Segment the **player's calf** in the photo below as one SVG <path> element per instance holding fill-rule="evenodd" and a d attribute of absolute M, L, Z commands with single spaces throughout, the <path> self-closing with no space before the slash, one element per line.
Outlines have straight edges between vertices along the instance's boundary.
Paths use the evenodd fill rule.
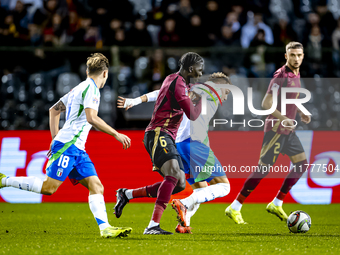
<path fill-rule="evenodd" d="M 183 171 L 183 175 L 179 175 L 178 183 L 177 184 L 172 193 L 173 194 L 179 193 L 180 192 L 184 190 L 186 186 L 186 181 L 184 172 Z"/>
<path fill-rule="evenodd" d="M 193 193 L 188 197 L 184 199 L 181 200 L 181 204 L 182 202 L 188 209 L 192 208 L 193 205 L 198 203 L 198 204 L 214 200 L 216 198 L 227 196 L 230 192 L 230 184 L 228 183 L 216 183 L 218 184 L 211 185 L 207 187 L 203 188 L 200 189 Z"/>

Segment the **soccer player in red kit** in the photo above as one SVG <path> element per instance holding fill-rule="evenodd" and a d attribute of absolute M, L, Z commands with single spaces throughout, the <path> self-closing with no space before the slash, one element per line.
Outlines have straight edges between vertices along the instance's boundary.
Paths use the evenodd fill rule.
<path fill-rule="evenodd" d="M 298 112 L 303 123 L 310 123 L 310 117 L 302 113 L 296 106 L 291 104 L 286 106 L 286 116 L 281 115 L 281 106 L 280 97 L 279 95 L 278 107 L 272 114 L 267 117 L 265 125 L 263 142 L 258 165 L 258 171 L 252 173 L 246 180 L 242 189 L 230 206 L 226 208 L 225 213 L 238 224 L 245 224 L 240 211 L 244 201 L 257 186 L 260 182 L 270 171 L 262 171 L 269 168 L 269 165 L 273 165 L 276 161 L 280 153 L 288 155 L 294 167 L 286 177 L 279 192 L 272 202 L 267 205 L 266 210 L 271 213 L 277 216 L 282 220 L 287 221 L 287 216 L 282 207 L 283 199 L 292 187 L 299 179 L 306 170 L 308 166 L 305 153 L 301 143 L 294 130 L 294 121 Z M 285 57 L 287 61 L 285 65 L 276 71 L 265 96 L 262 102 L 263 109 L 270 109 L 273 102 L 273 90 L 279 93 L 281 87 L 292 87 L 297 88 L 301 87 L 299 69 L 304 57 L 303 48 L 302 44 L 295 42 L 290 42 L 286 47 L 286 52 Z M 299 93 L 288 93 L 286 98 L 294 99 L 299 97 Z M 283 120 L 285 127 L 281 124 Z"/>
<path fill-rule="evenodd" d="M 114 209 L 117 219 L 121 216 L 123 208 L 131 198 L 144 197 L 157 197 L 151 221 L 143 234 L 168 235 L 166 234 L 173 234 L 160 228 L 159 223 L 162 215 L 170 199 L 171 195 L 184 190 L 186 182 L 183 164 L 175 144 L 176 137 L 184 112 L 190 120 L 196 120 L 201 112 L 201 100 L 194 106 L 188 95 L 190 78 L 198 79 L 202 74 L 204 63 L 203 58 L 196 53 L 190 52 L 183 55 L 180 60 L 180 68 L 179 72 L 167 76 L 162 85 L 155 105 L 151 121 L 147 127 L 144 138 L 144 145 L 150 156 L 154 166 L 154 170 L 159 172 L 164 178 L 162 182 L 158 182 L 152 185 L 146 186 L 134 190 L 120 189 L 117 192 L 117 202 Z"/>

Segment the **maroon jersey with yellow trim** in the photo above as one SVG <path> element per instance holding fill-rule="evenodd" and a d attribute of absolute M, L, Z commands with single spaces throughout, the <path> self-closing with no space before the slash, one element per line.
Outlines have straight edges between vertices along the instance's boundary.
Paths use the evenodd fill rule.
<path fill-rule="evenodd" d="M 288 66 L 284 65 L 279 69 L 275 72 L 267 91 L 268 95 L 273 93 L 272 89 L 276 87 L 278 90 L 277 95 L 278 99 L 277 110 L 281 112 L 281 87 L 290 87 L 299 88 L 301 87 L 300 78 L 300 72 L 297 76 L 293 72 Z M 291 131 L 287 130 L 279 121 L 274 121 L 275 117 L 272 115 L 270 115 L 266 118 L 264 132 L 267 132 L 271 130 L 279 134 L 283 134 L 288 135 Z M 295 120 L 297 111 L 296 105 L 292 104 L 286 104 L 286 116 L 287 118 Z M 299 93 L 287 93 L 286 96 L 287 99 L 295 99 L 299 97 Z"/>
<path fill-rule="evenodd" d="M 183 77 L 178 72 L 167 76 L 163 83 L 156 101 L 151 121 L 150 122 L 145 131 L 149 131 L 153 130 L 158 127 L 160 127 L 162 131 L 167 133 L 175 140 L 179 126 L 182 120 L 183 112 L 184 112 L 190 120 L 196 120 L 201 112 L 201 100 L 194 106 L 188 95 L 189 87 L 186 83 Z"/>

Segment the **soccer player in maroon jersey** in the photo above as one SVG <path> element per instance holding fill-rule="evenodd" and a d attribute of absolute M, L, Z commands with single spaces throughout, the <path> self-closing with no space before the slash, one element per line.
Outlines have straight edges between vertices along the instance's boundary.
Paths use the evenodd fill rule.
<path fill-rule="evenodd" d="M 262 147 L 258 164 L 258 171 L 252 173 L 245 182 L 243 187 L 236 198 L 229 207 L 226 208 L 225 213 L 238 224 L 245 224 L 240 211 L 244 201 L 257 186 L 260 182 L 270 171 L 264 171 L 275 163 L 280 153 L 288 155 L 294 167 L 286 177 L 279 192 L 272 202 L 267 205 L 266 210 L 271 213 L 277 216 L 282 220 L 287 220 L 287 216 L 282 207 L 283 199 L 292 187 L 299 179 L 308 167 L 305 153 L 301 143 L 294 130 L 294 121 L 298 112 L 303 123 L 310 123 L 310 117 L 304 114 L 294 105 L 287 105 L 286 116 L 281 115 L 281 103 L 279 100 L 277 109 L 272 114 L 267 117 L 264 130 L 264 135 Z M 285 57 L 287 61 L 286 64 L 275 72 L 262 103 L 262 107 L 266 109 L 270 109 L 273 101 L 273 90 L 279 92 L 281 87 L 301 87 L 299 69 L 304 57 L 303 48 L 302 44 L 297 42 L 290 42 L 286 47 L 286 52 Z M 288 93 L 286 97 L 292 99 L 299 97 L 299 93 Z M 280 123 L 284 121 L 284 126 Z"/>
<path fill-rule="evenodd" d="M 179 72 L 167 76 L 163 83 L 156 101 L 152 118 L 146 129 L 144 140 L 144 145 L 150 156 L 154 166 L 154 170 L 159 172 L 164 178 L 162 182 L 132 190 L 127 190 L 133 194 L 127 194 L 126 189 L 119 189 L 117 192 L 117 202 L 114 209 L 117 219 L 121 216 L 123 208 L 127 204 L 129 200 L 127 196 L 131 195 L 135 198 L 140 197 L 157 197 L 151 221 L 143 234 L 167 235 L 172 233 L 164 230 L 160 228 L 159 223 L 162 215 L 170 199 L 171 195 L 184 190 L 186 182 L 182 160 L 177 150 L 175 143 L 177 133 L 184 112 L 190 120 L 196 120 L 201 112 L 201 100 L 194 106 L 188 95 L 190 79 L 197 79 L 202 75 L 204 63 L 203 58 L 196 53 L 190 52 L 183 55 L 179 62 L 180 68 Z"/>

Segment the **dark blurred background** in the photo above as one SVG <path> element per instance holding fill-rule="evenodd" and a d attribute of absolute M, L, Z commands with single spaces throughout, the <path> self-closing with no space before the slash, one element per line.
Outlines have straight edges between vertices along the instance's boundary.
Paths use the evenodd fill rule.
<path fill-rule="evenodd" d="M 109 78 L 106 85 L 101 91 L 100 116 L 114 128 L 145 128 L 151 116 L 153 104 L 149 103 L 136 107 L 126 112 L 116 109 L 116 96 L 135 97 L 160 88 L 163 80 L 167 75 L 178 70 L 178 61 L 181 55 L 188 51 L 195 51 L 205 58 L 205 74 L 221 71 L 230 76 L 233 83 L 244 88 L 251 86 L 256 90 L 254 102 L 258 109 L 273 72 L 284 64 L 285 45 L 291 41 L 299 41 L 305 46 L 305 58 L 300 71 L 302 76 L 311 78 L 303 85 L 312 92 L 312 100 L 309 104 L 309 109 L 313 114 L 313 122 L 308 126 L 300 126 L 305 129 L 339 130 L 340 108 L 340 79 L 340 0 L 230 0 L 226 1 L 188 0 L 0 0 L 0 69 L 1 85 L 0 108 L 0 129 L 5 130 L 34 129 L 48 129 L 48 109 L 63 95 L 86 78 L 86 59 L 92 52 L 101 52 L 109 58 L 111 67 Z M 217 114 L 219 118 L 233 119 L 231 110 L 222 106 Z M 242 130 L 241 127 L 219 127 L 228 130 Z M 261 118 L 248 112 L 246 118 Z M 258 78 L 268 78 L 261 82 Z"/>

